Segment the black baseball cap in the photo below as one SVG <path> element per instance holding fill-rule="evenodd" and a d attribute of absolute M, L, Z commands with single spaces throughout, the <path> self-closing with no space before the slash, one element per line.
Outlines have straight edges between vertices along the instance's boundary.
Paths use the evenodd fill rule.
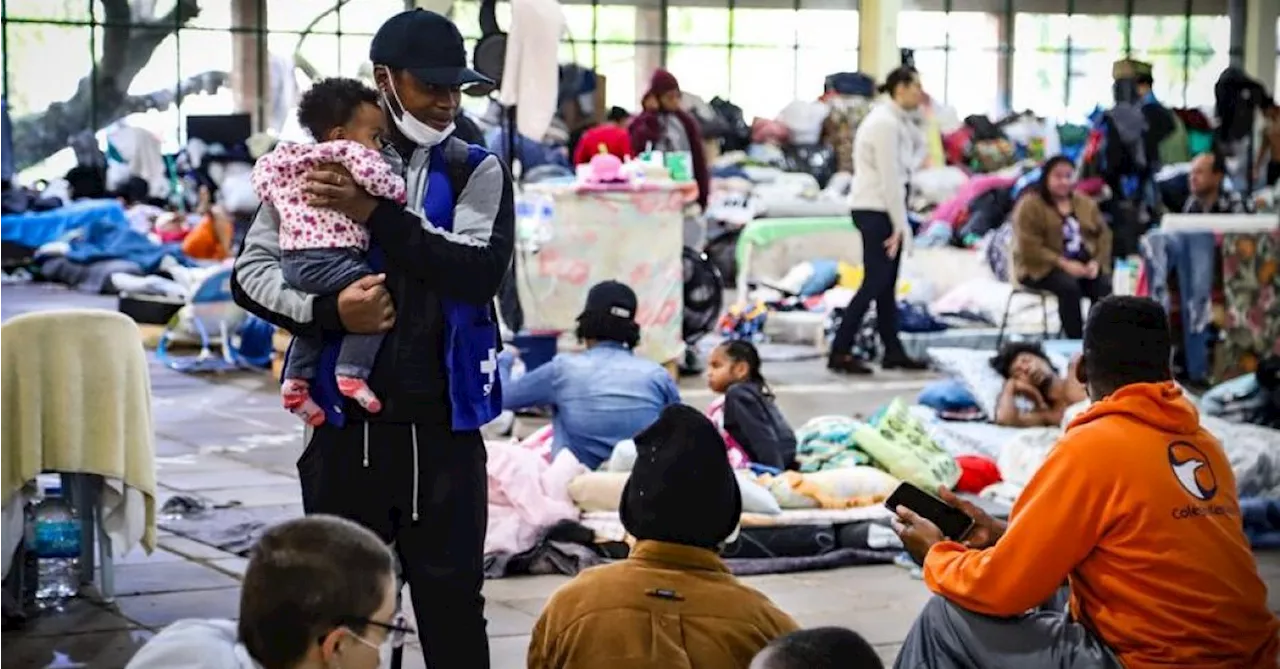
<path fill-rule="evenodd" d="M 424 84 L 439 86 L 460 86 L 480 83 L 493 84 L 492 80 L 467 67 L 467 59 L 462 36 L 454 23 L 443 15 L 419 8 L 396 14 L 383 23 L 371 41 L 370 58 L 373 64 L 407 71 Z"/>
<path fill-rule="evenodd" d="M 589 289 L 582 314 L 599 314 L 611 316 L 629 321 L 634 321 L 637 310 L 637 298 L 635 293 L 628 285 L 612 280 L 607 280 L 596 284 Z"/>

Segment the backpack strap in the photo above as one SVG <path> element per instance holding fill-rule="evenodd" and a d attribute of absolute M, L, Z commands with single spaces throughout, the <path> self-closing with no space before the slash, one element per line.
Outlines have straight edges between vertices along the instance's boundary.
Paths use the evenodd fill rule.
<path fill-rule="evenodd" d="M 451 185 L 453 201 L 456 204 L 463 190 L 469 181 L 475 167 L 472 163 L 470 155 L 470 145 L 456 137 L 450 136 L 446 141 L 444 152 L 446 171 Z"/>

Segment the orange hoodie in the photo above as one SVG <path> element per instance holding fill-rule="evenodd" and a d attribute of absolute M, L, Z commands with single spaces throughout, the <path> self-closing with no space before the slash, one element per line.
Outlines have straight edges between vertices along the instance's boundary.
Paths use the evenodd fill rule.
<path fill-rule="evenodd" d="M 1066 579 L 1070 579 L 1072 616 L 1092 628 L 1129 669 L 1165 668 L 1198 669 L 1202 668 L 1275 669 L 1280 651 L 1280 621 L 1268 610 L 1265 587 L 1243 532 L 1234 476 L 1220 443 L 1200 426 L 1198 413 L 1175 384 L 1127 385 L 1076 417 L 1013 507 L 1007 532 L 995 546 L 978 552 L 949 541 L 933 546 L 924 563 L 924 579 L 930 589 L 966 609 L 994 616 L 1016 616 L 1044 602 Z"/>

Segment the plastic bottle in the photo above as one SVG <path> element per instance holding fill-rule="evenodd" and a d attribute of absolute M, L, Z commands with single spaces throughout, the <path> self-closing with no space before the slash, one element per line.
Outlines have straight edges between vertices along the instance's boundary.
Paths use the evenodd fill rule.
<path fill-rule="evenodd" d="M 45 609 L 61 609 L 66 600 L 76 595 L 78 591 L 81 524 L 70 504 L 63 498 L 59 487 L 51 486 L 45 489 L 42 499 L 34 505 L 33 540 L 32 549 L 38 561 L 38 581 L 35 595 L 38 605 Z"/>

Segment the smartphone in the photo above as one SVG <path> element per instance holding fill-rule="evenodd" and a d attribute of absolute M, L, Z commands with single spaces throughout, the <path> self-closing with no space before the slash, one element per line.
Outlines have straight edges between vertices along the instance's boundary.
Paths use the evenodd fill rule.
<path fill-rule="evenodd" d="M 960 509 L 953 507 L 936 497 L 907 482 L 903 482 L 886 500 L 885 504 L 892 512 L 899 506 L 905 507 L 934 523 L 947 538 L 960 542 L 973 527 L 974 521 Z"/>

